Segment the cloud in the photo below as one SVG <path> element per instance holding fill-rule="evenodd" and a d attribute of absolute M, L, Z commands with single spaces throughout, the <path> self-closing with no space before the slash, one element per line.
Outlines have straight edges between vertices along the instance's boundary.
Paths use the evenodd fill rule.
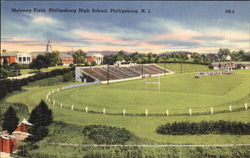
<path fill-rule="evenodd" d="M 36 24 L 50 24 L 50 25 L 54 24 L 58 24 L 61 23 L 57 20 L 49 16 L 42 15 L 32 14 L 30 15 L 29 15 L 32 19 L 31 21 Z"/>
<path fill-rule="evenodd" d="M 3 42 L 7 42 L 20 43 L 32 42 L 36 42 L 37 40 L 37 39 L 29 37 L 19 37 L 15 36 L 17 37 L 6 38 L 8 39 L 3 40 Z"/>
<path fill-rule="evenodd" d="M 119 45 L 131 45 L 135 44 L 134 42 L 120 39 L 121 38 L 117 37 L 117 34 L 109 34 L 97 32 L 88 31 L 80 30 L 72 30 L 72 34 L 77 37 L 92 43 L 106 44 Z"/>
<path fill-rule="evenodd" d="M 206 52 L 218 50 L 221 47 L 227 47 L 231 49 L 239 48 L 242 49 L 249 49 L 249 33 L 234 28 L 230 29 L 226 29 L 215 27 L 201 27 L 197 26 L 193 29 L 181 22 L 171 20 L 157 17 L 153 18 L 149 18 L 146 20 L 138 21 L 138 23 L 132 24 L 133 27 L 125 25 L 123 26 L 110 22 L 104 22 L 100 23 L 96 21 L 90 21 L 84 22 L 84 26 L 81 22 L 74 21 L 74 24 L 65 22 L 53 17 L 45 15 L 29 15 L 21 19 L 20 17 L 19 21 L 11 21 L 5 18 L 4 31 L 4 39 L 0 40 L 10 49 L 26 49 L 35 49 L 44 50 L 45 46 L 46 40 L 53 40 L 53 48 L 60 50 L 72 48 L 81 48 L 86 51 L 93 50 L 112 50 L 116 51 L 122 49 L 131 52 L 135 51 L 150 52 L 161 52 L 169 50 L 188 50 L 202 52 L 206 51 Z M 15 42 L 17 46 L 13 46 Z"/>
<path fill-rule="evenodd" d="M 225 40 L 225 37 L 219 36 L 207 36 L 201 35 L 203 36 L 195 36 L 191 39 L 197 40 L 204 41 L 216 41 Z"/>

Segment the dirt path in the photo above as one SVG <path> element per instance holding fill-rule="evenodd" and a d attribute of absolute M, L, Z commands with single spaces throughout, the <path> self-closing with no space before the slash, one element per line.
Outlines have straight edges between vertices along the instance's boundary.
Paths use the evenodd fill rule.
<path fill-rule="evenodd" d="M 18 76 L 12 77 L 8 77 L 8 79 L 20 79 L 29 77 L 35 75 L 35 73 L 31 74 L 26 74 Z"/>
<path fill-rule="evenodd" d="M 9 154 L 2 152 L 0 152 L 0 158 L 14 158 L 9 155 Z"/>

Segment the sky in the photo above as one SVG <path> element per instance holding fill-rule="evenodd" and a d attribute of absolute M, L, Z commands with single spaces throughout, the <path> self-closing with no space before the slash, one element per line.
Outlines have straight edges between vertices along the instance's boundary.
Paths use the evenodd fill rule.
<path fill-rule="evenodd" d="M 140 1 L 136 2 L 126 1 L 108 1 L 104 2 L 78 1 L 73 2 L 67 1 L 42 2 L 40 1 L 31 2 L 13 1 L 1 1 L 2 8 L 1 13 L 1 50 L 5 49 L 8 51 L 24 51 L 28 52 L 41 51 L 45 51 L 46 41 L 51 40 L 53 50 L 65 51 L 81 49 L 85 51 L 117 51 L 122 50 L 130 52 L 150 53 L 148 52 L 158 53 L 176 51 L 189 51 L 203 53 L 217 53 L 220 48 L 228 48 L 231 50 L 241 50 L 250 51 L 250 16 L 250 1 L 231 2 L 221 1 L 198 1 L 194 2 L 190 1 L 186 2 L 175 1 Z M 77 12 L 49 12 L 49 8 L 56 9 L 72 9 Z M 111 9 L 129 10 L 134 12 L 130 13 L 111 12 Z M 31 12 L 13 12 L 13 9 L 32 10 Z M 106 10 L 108 12 L 101 13 L 97 12 L 93 13 L 92 9 Z M 84 10 L 88 9 L 90 13 L 80 13 L 79 8 Z M 40 12 L 34 11 L 34 8 L 47 10 L 45 12 Z M 140 11 L 144 9 L 144 14 Z"/>

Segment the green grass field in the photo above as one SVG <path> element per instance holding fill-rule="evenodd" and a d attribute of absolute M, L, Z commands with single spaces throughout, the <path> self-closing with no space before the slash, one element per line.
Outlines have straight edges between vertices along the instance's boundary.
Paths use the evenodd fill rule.
<path fill-rule="evenodd" d="M 92 110 L 101 112 L 103 108 L 106 108 L 106 112 L 117 113 L 121 113 L 125 108 L 127 113 L 144 113 L 146 108 L 151 113 L 165 113 L 168 108 L 170 113 L 188 113 L 188 109 L 192 108 L 193 113 L 198 112 L 209 112 L 211 107 L 213 107 L 215 111 L 224 110 L 228 110 L 230 104 L 234 108 L 244 107 L 244 101 L 247 102 L 249 92 L 248 71 L 237 71 L 235 75 L 223 75 L 219 76 L 203 77 L 199 79 L 194 78 L 195 73 L 189 73 L 169 75 L 161 77 L 161 89 L 159 93 L 156 85 L 149 85 L 148 90 L 144 91 L 144 80 L 137 80 L 125 82 L 113 83 L 109 85 L 100 85 L 68 89 L 55 94 L 52 99 L 57 101 L 57 102 L 69 107 L 72 105 L 78 109 L 84 110 L 85 106 Z M 157 80 L 157 78 L 150 78 L 151 81 Z"/>
<path fill-rule="evenodd" d="M 57 69 L 67 68 L 69 66 L 52 66 L 54 67 L 50 67 L 41 69 L 42 72 L 46 72 L 51 71 Z M 27 74 L 37 73 L 39 71 L 32 69 L 21 69 L 21 73 L 22 75 Z"/>
<path fill-rule="evenodd" d="M 181 68 L 182 70 L 182 72 L 186 72 L 201 71 L 201 70 L 204 71 L 208 71 L 209 69 L 207 65 L 191 64 L 182 64 L 182 67 L 180 63 L 166 63 L 166 69 L 173 70 L 171 71 L 177 72 L 181 72 Z M 157 64 L 159 65 L 163 67 L 164 67 L 164 65 L 162 62 L 161 64 Z"/>

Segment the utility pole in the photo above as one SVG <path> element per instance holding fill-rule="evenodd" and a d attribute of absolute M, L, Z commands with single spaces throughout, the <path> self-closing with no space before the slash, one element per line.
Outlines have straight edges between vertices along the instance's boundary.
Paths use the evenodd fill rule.
<path fill-rule="evenodd" d="M 109 63 L 107 66 L 107 83 L 109 86 Z"/>
<path fill-rule="evenodd" d="M 166 53 L 164 56 L 164 75 L 166 75 Z"/>
<path fill-rule="evenodd" d="M 183 61 L 181 59 L 181 74 L 183 71 Z"/>
<path fill-rule="evenodd" d="M 142 73 L 142 80 L 143 78 L 144 71 L 143 68 L 143 62 L 141 68 L 142 66 L 142 71 L 141 69 Z"/>

